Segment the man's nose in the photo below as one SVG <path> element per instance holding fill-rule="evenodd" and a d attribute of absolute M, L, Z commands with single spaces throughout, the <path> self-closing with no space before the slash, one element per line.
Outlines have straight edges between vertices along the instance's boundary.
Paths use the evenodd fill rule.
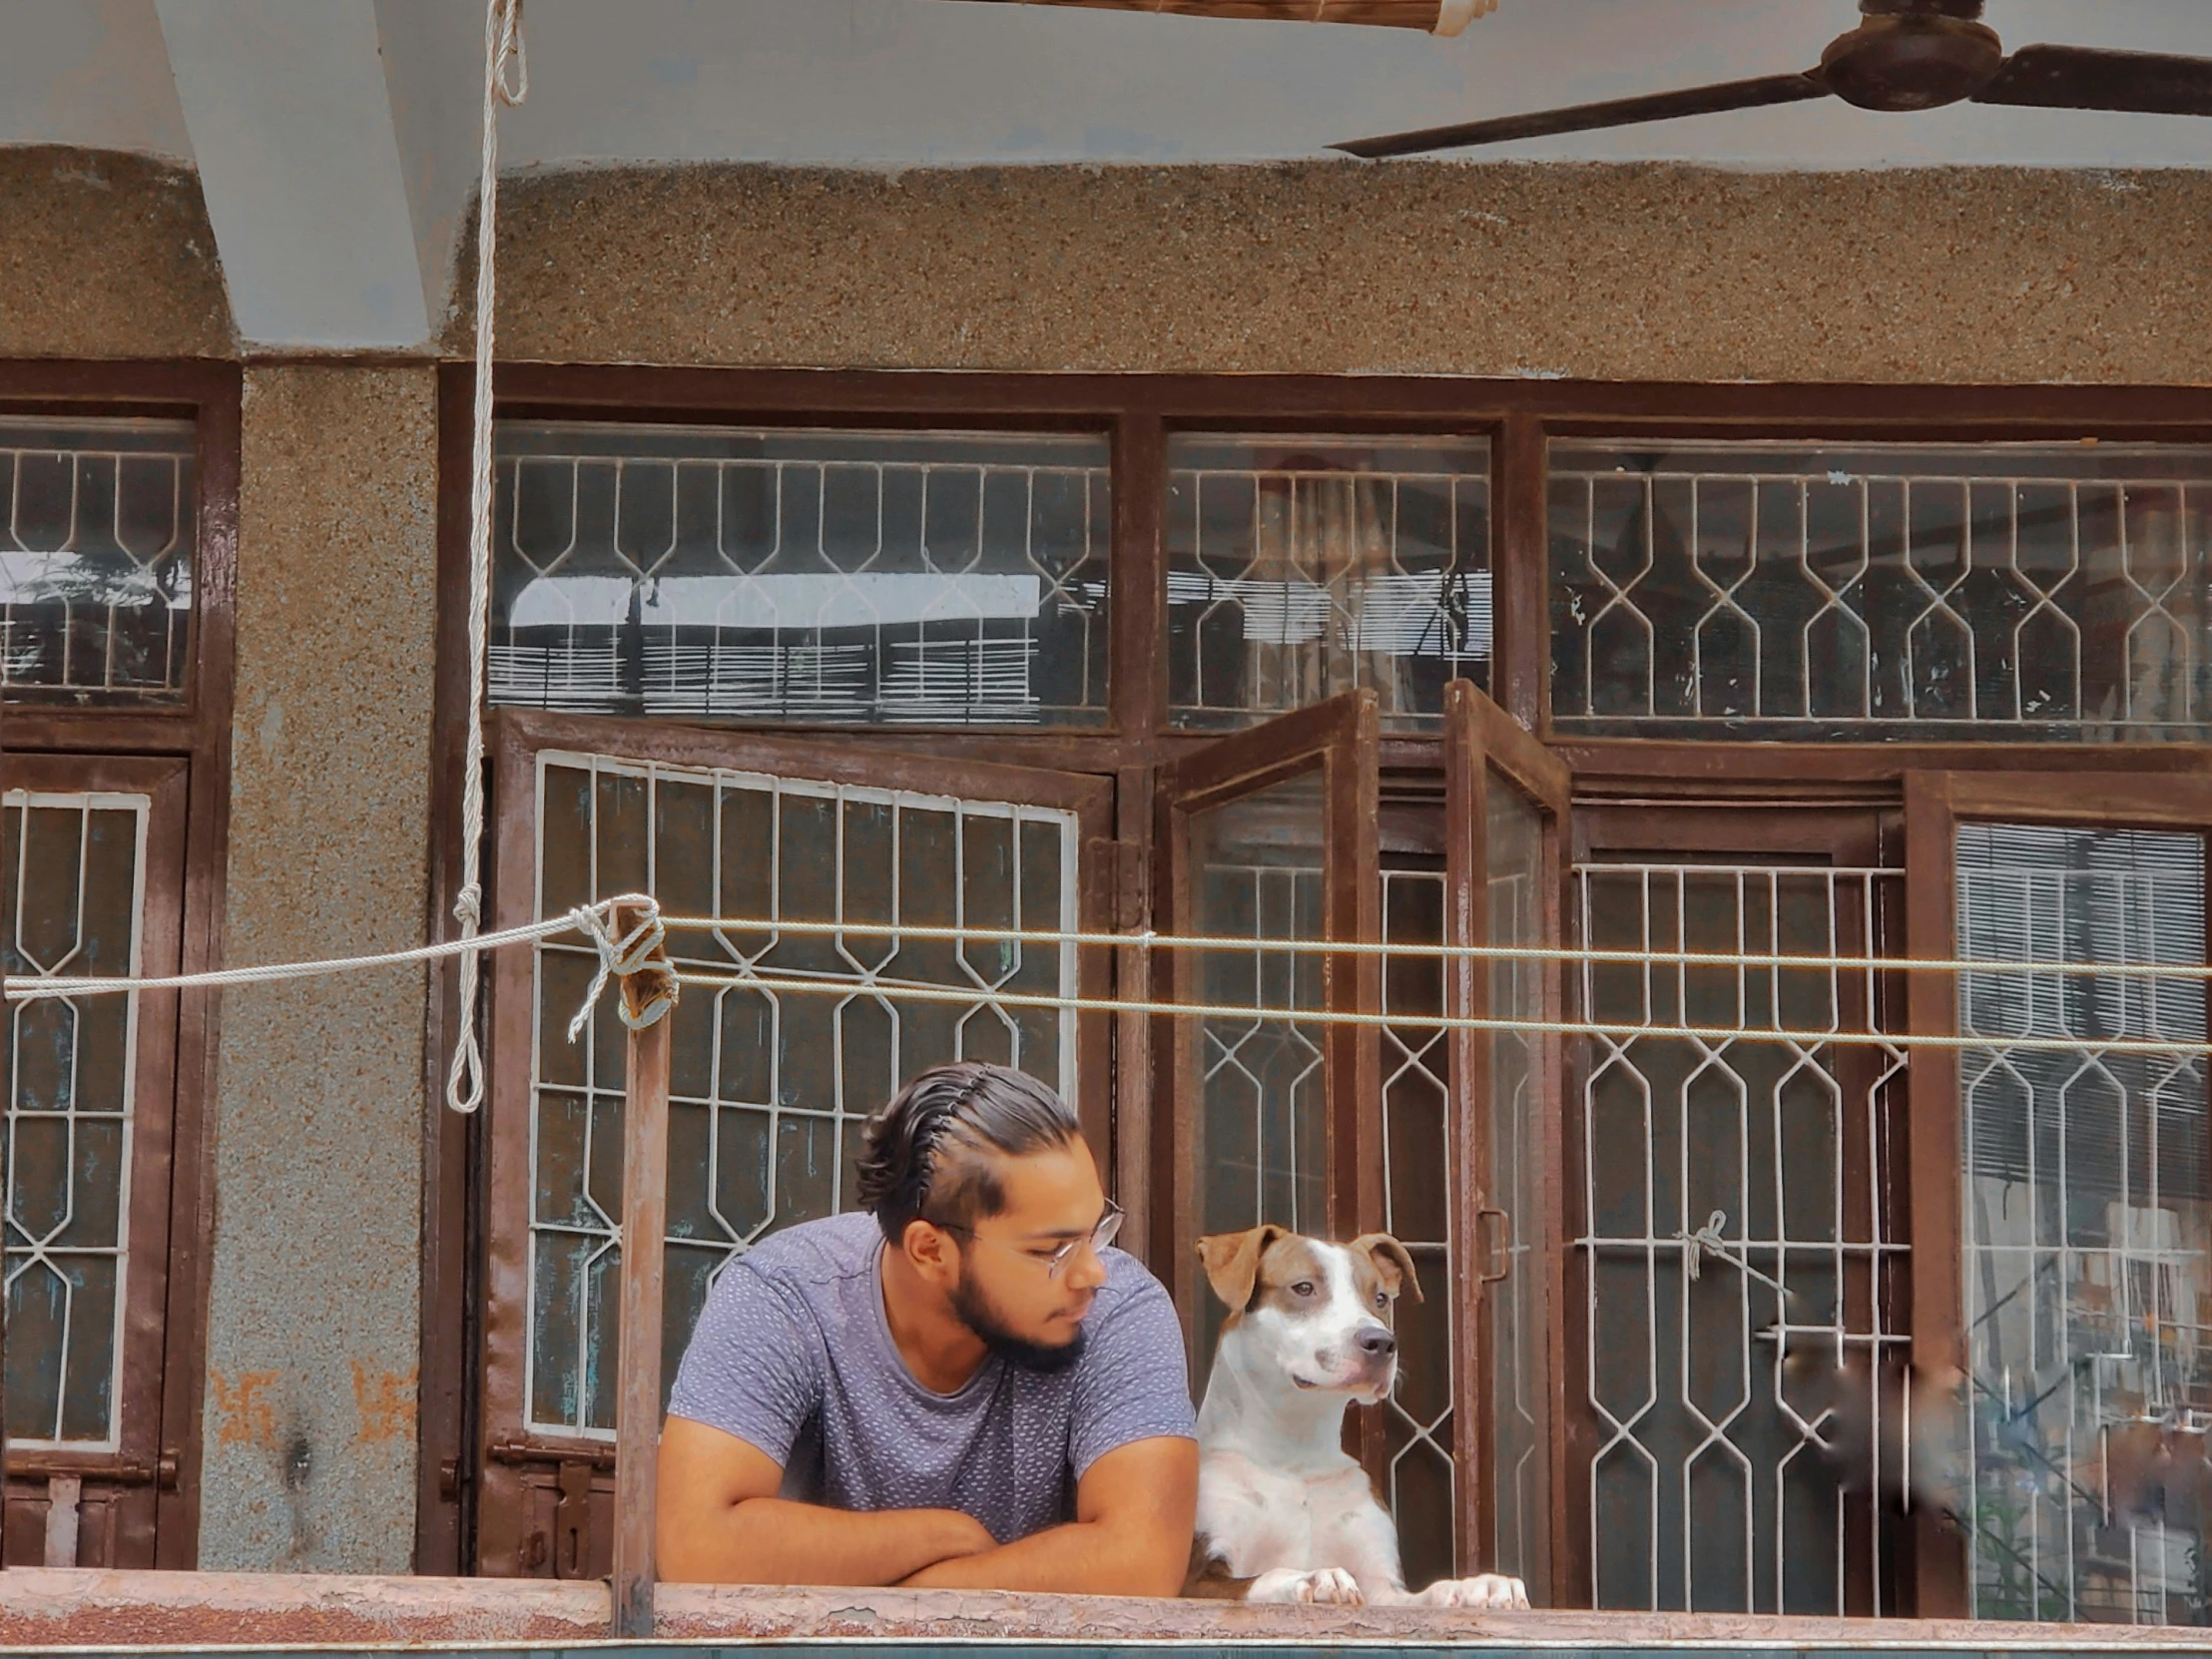
<path fill-rule="evenodd" d="M 1085 1243 L 1073 1253 L 1063 1273 L 1063 1282 L 1071 1288 L 1078 1290 L 1095 1290 L 1104 1284 L 1107 1277 L 1105 1265 L 1098 1252 Z"/>
<path fill-rule="evenodd" d="M 1394 1355 L 1397 1345 L 1394 1335 L 1385 1328 L 1378 1326 L 1365 1329 L 1355 1339 L 1357 1348 L 1364 1356 L 1374 1359 L 1385 1359 Z"/>

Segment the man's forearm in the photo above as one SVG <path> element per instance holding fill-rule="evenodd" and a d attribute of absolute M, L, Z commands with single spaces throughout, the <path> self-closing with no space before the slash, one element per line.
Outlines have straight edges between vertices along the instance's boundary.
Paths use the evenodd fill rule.
<path fill-rule="evenodd" d="M 1187 1554 L 1170 1558 L 1154 1530 L 1099 1522 L 1077 1522 L 1051 1528 L 995 1549 L 931 1564 L 899 1580 L 914 1587 L 1026 1590 L 1076 1594 L 1174 1596 L 1180 1592 L 1188 1565 Z"/>
<path fill-rule="evenodd" d="M 978 1529 L 967 1516 L 946 1510 L 845 1511 L 765 1496 L 739 1502 L 707 1525 L 665 1529 L 659 1540 L 660 1576 L 678 1582 L 878 1586 L 898 1583 L 916 1572 L 974 1549 Z"/>

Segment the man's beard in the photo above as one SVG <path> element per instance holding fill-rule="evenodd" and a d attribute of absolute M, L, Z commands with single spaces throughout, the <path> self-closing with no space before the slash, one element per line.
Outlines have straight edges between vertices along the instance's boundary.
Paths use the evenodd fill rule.
<path fill-rule="evenodd" d="M 984 1343 L 989 1352 L 1016 1367 L 1032 1373 L 1050 1375 L 1070 1369 L 1081 1356 L 1088 1333 L 1079 1325 L 1071 1341 L 1058 1347 L 1035 1343 L 1010 1333 L 964 1267 L 950 1297 L 952 1310 L 967 1328 Z"/>

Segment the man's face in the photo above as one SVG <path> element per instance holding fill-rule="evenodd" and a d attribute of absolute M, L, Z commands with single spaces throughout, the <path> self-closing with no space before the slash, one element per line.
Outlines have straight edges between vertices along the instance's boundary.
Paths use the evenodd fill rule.
<path fill-rule="evenodd" d="M 997 1160 L 997 1174 L 1007 1203 L 998 1214 L 976 1221 L 972 1234 L 956 1236 L 960 1271 L 951 1293 L 952 1309 L 996 1354 L 1028 1369 L 1053 1372 L 1073 1363 L 1081 1351 L 1082 1324 L 1105 1277 L 1105 1267 L 1087 1242 L 1107 1208 L 1091 1153 L 1079 1141 L 1047 1152 Z M 1051 1257 L 1073 1244 L 1056 1277 L 1050 1270 Z"/>

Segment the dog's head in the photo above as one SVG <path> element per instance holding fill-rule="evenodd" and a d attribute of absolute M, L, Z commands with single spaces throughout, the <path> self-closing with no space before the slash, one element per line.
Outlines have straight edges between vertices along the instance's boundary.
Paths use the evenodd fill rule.
<path fill-rule="evenodd" d="M 1247 1345 L 1264 1365 L 1281 1370 L 1298 1389 L 1345 1392 L 1372 1403 L 1386 1397 L 1395 1380 L 1397 1343 L 1391 1328 L 1391 1308 L 1401 1291 L 1421 1300 L 1414 1269 L 1405 1247 L 1387 1234 L 1368 1234 L 1342 1245 L 1322 1242 L 1271 1224 L 1239 1233 L 1203 1237 L 1196 1248 L 1212 1288 L 1232 1312 L 1222 1340 Z"/>

